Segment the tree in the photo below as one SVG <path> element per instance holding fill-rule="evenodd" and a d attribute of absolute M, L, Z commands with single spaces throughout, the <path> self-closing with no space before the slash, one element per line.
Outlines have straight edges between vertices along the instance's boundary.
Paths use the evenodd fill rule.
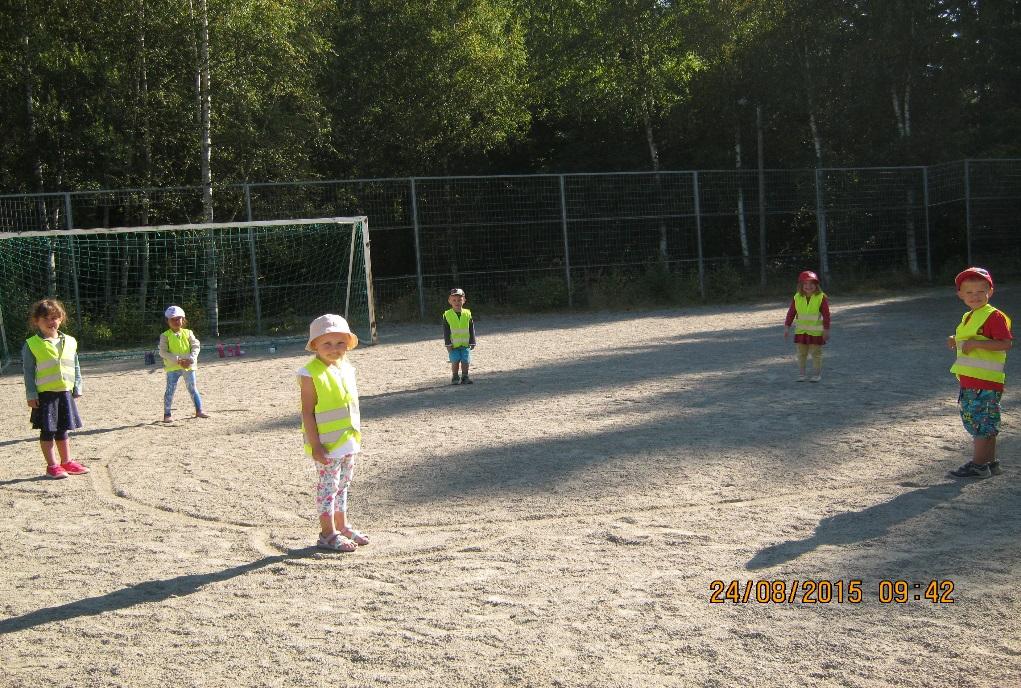
<path fill-rule="evenodd" d="M 525 79 L 525 57 L 522 29 L 507 3 L 501 0 L 406 2 L 402 0 L 364 0 L 347 4 L 338 17 L 333 39 L 336 56 L 322 88 L 331 102 L 334 121 L 334 142 L 346 169 L 357 174 L 405 174 L 444 173 L 496 149 L 523 132 L 529 118 Z"/>

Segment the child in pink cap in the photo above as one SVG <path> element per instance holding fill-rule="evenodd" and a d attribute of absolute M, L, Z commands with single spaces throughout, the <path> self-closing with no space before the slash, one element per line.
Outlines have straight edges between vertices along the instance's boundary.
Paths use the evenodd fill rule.
<path fill-rule="evenodd" d="M 817 382 L 821 381 L 822 359 L 822 346 L 826 344 L 829 338 L 830 324 L 830 312 L 828 299 L 821 289 L 819 279 L 815 272 L 806 270 L 799 274 L 797 289 L 785 318 L 784 340 L 789 338 L 791 325 L 795 325 L 795 341 L 799 366 L 799 381 L 806 381 L 807 358 L 811 356 L 813 363 L 813 373 L 808 381 Z"/>

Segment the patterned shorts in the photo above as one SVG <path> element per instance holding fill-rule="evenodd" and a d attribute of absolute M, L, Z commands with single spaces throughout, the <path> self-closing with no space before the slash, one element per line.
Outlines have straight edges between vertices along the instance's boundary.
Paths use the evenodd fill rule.
<path fill-rule="evenodd" d="M 962 388 L 959 395 L 960 415 L 964 426 L 968 433 L 977 438 L 989 438 L 997 436 L 999 432 L 1001 416 L 1000 400 L 1002 396 L 1002 391 L 980 389 Z"/>

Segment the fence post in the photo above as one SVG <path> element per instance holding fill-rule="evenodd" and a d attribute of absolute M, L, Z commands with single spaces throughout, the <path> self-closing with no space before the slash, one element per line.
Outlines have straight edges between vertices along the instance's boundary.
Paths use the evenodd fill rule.
<path fill-rule="evenodd" d="M 967 265 L 973 265 L 972 252 L 972 243 L 971 238 L 972 234 L 970 180 L 970 161 L 966 159 L 964 162 L 964 181 L 965 203 L 966 250 L 967 258 Z"/>
<path fill-rule="evenodd" d="M 822 177 L 823 169 L 816 167 L 815 174 L 816 210 L 817 216 L 819 263 L 819 270 L 824 281 L 828 281 L 829 275 L 828 254 L 826 232 L 826 213 L 824 201 L 823 181 Z"/>
<path fill-rule="evenodd" d="M 762 288 L 766 286 L 767 279 L 766 266 L 767 256 L 766 215 L 764 160 L 764 140 L 762 129 L 762 105 L 756 105 L 757 155 L 759 217 L 760 281 Z"/>
<path fill-rule="evenodd" d="M 705 277 L 702 232 L 702 225 L 700 199 L 700 194 L 699 175 L 697 170 L 692 172 L 694 209 L 696 224 L 697 253 L 699 290 L 701 298 L 705 299 L 706 294 L 705 289 Z"/>
<path fill-rule="evenodd" d="M 410 193 L 416 266 L 416 277 L 420 314 L 420 318 L 425 319 L 425 300 L 421 258 L 420 227 L 417 205 L 417 194 L 415 177 L 409 178 L 410 188 Z"/>
<path fill-rule="evenodd" d="M 80 323 L 82 320 L 82 314 L 80 297 L 78 267 L 75 245 L 74 235 L 68 235 L 70 265 L 71 269 L 71 275 L 74 298 L 76 314 Z"/>
<path fill-rule="evenodd" d="M 370 330 L 370 340 L 373 345 L 379 342 L 377 326 L 375 300 L 373 285 L 373 278 L 371 260 L 369 230 L 369 224 L 368 217 L 364 217 L 360 223 L 362 227 L 362 245 L 361 247 L 365 272 L 367 299 L 367 307 L 370 320 L 369 324 Z"/>
<path fill-rule="evenodd" d="M 252 222 L 253 218 L 251 201 L 250 184 L 246 183 L 243 186 L 247 221 Z"/>
<path fill-rule="evenodd" d="M 559 179 L 561 221 L 564 250 L 565 270 L 565 278 L 568 297 L 568 306 L 573 308 L 573 291 L 571 273 L 571 267 L 568 234 L 568 225 L 565 186 L 565 174 L 558 175 Z"/>
<path fill-rule="evenodd" d="M 257 254 L 254 241 L 253 227 L 247 227 L 247 233 L 249 248 L 250 265 L 252 276 L 253 301 L 254 305 L 256 322 L 256 330 L 259 335 L 264 333 L 262 321 L 260 289 L 258 281 L 258 267 Z M 252 214 L 250 184 L 243 184 L 247 221 L 252 222 Z"/>
<path fill-rule="evenodd" d="M 2 351 L 0 351 L 0 371 L 2 371 L 13 358 L 10 352 L 8 345 L 4 323 L 2 308 L 0 308 L 0 345 L 2 345 Z"/>
<path fill-rule="evenodd" d="M 66 229 L 70 230 L 74 228 L 73 216 L 70 193 L 66 192 L 64 194 L 64 200 L 66 224 Z"/>
<path fill-rule="evenodd" d="M 929 204 L 929 195 L 928 166 L 922 168 L 923 201 L 924 207 L 925 237 L 926 235 L 926 254 L 927 280 L 931 283 L 933 278 L 932 273 L 932 254 L 930 225 Z"/>

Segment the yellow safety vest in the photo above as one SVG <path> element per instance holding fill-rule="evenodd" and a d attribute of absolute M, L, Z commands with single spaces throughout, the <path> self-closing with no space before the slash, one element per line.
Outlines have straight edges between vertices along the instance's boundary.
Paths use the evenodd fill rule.
<path fill-rule="evenodd" d="M 950 371 L 958 377 L 965 376 L 1003 384 L 1005 380 L 1004 368 L 1007 355 L 1007 351 L 989 351 L 981 349 L 975 349 L 966 354 L 961 349 L 962 342 L 969 340 L 987 341 L 991 339 L 978 334 L 979 330 L 993 313 L 1000 312 L 1006 320 L 1009 329 L 1012 319 L 988 303 L 981 308 L 965 313 L 955 333 L 955 338 L 957 345 L 957 358 Z"/>
<path fill-rule="evenodd" d="M 794 295 L 794 301 L 796 309 L 795 334 L 805 334 L 815 336 L 821 336 L 824 330 L 821 310 L 821 304 L 826 295 L 818 290 L 811 298 L 807 298 L 799 292 Z"/>
<path fill-rule="evenodd" d="M 63 338 L 63 343 L 60 349 L 52 342 L 35 335 L 27 340 L 27 344 L 35 359 L 36 363 L 35 380 L 37 391 L 41 392 L 58 391 L 73 391 L 75 381 L 75 360 L 77 345 L 75 338 L 65 334 Z"/>
<path fill-rule="evenodd" d="M 163 333 L 167 339 L 169 352 L 176 355 L 178 358 L 185 357 L 190 357 L 191 350 L 190 339 L 192 331 L 186 328 L 181 328 L 176 334 L 171 328 Z M 163 363 L 166 372 L 181 370 L 184 368 L 175 362 L 173 363 L 164 359 Z M 197 367 L 197 360 L 195 360 L 189 370 L 195 370 Z"/>
<path fill-rule="evenodd" d="M 353 367 L 345 361 L 340 362 L 339 370 L 334 366 L 332 372 L 329 367 L 316 357 L 304 366 L 310 373 L 316 391 L 317 401 L 314 411 L 319 440 L 328 453 L 341 446 L 350 439 L 361 442 L 359 405 Z M 311 455 L 312 449 L 303 421 L 302 426 L 305 453 Z"/>
<path fill-rule="evenodd" d="M 468 346 L 470 341 L 470 333 L 471 311 L 466 308 L 462 308 L 460 315 L 451 308 L 444 312 L 444 317 L 450 327 L 451 337 L 451 343 L 454 348 Z"/>

